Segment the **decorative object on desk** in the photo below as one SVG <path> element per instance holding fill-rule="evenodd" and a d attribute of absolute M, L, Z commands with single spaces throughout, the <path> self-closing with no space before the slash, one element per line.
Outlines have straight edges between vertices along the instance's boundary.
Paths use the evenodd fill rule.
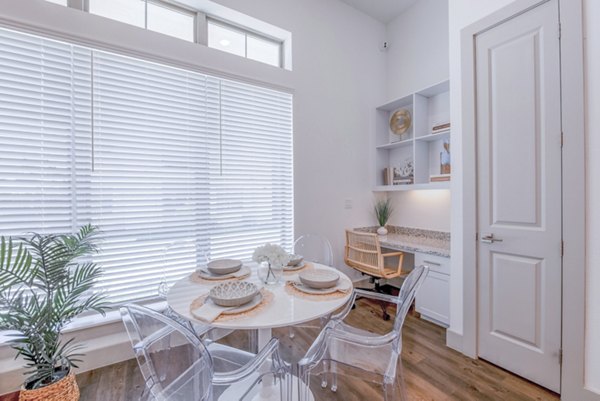
<path fill-rule="evenodd" d="M 440 174 L 450 174 L 451 172 L 451 166 L 450 147 L 450 143 L 448 139 L 447 139 L 443 141 L 443 149 L 441 153 L 440 154 Z"/>
<path fill-rule="evenodd" d="M 414 165 L 412 159 L 408 157 L 404 162 L 400 168 L 394 167 L 393 170 L 392 185 L 405 185 L 414 183 Z"/>
<path fill-rule="evenodd" d="M 387 198 L 389 199 L 383 200 L 378 200 L 375 204 L 374 209 L 376 218 L 379 224 L 379 227 L 376 232 L 380 235 L 387 235 L 388 231 L 385 227 L 393 211 L 393 208 L 391 204 L 391 199 Z"/>
<path fill-rule="evenodd" d="M 280 280 L 283 274 L 283 267 L 287 265 L 290 259 L 290 255 L 280 246 L 275 244 L 266 244 L 266 245 L 259 247 L 254 251 L 253 258 L 254 261 L 260 264 L 258 271 L 258 275 L 262 282 L 266 284 L 277 284 Z"/>
<path fill-rule="evenodd" d="M 450 181 L 451 177 L 451 175 L 449 174 L 441 174 L 439 175 L 431 175 L 430 178 L 430 182 L 446 182 Z"/>
<path fill-rule="evenodd" d="M 407 109 L 401 108 L 403 109 L 396 110 L 392 115 L 390 119 L 389 125 L 390 129 L 395 135 L 399 136 L 399 140 L 403 140 L 408 139 L 410 134 L 409 130 L 412 123 L 412 119 L 410 111 Z"/>
<path fill-rule="evenodd" d="M 93 284 L 101 277 L 101 269 L 87 258 L 97 252 L 96 241 L 97 228 L 86 224 L 74 235 L 43 235 L 34 233 L 29 238 L 18 238 L 18 245 L 10 238 L 2 237 L 0 245 L 0 308 L 3 312 L 0 316 L 0 326 L 2 330 L 13 331 L 9 344 L 25 362 L 28 376 L 18 396 L 21 401 L 45 400 L 50 401 L 79 400 L 79 391 L 73 371 L 80 359 L 82 346 L 61 336 L 64 327 L 83 312 L 94 311 L 104 315 L 109 306 L 104 295 L 99 292 L 92 293 Z"/>
<path fill-rule="evenodd" d="M 450 130 L 450 126 L 451 126 L 450 122 L 446 123 L 444 123 L 435 125 L 432 127 L 432 131 L 431 134 L 435 134 L 448 131 Z"/>

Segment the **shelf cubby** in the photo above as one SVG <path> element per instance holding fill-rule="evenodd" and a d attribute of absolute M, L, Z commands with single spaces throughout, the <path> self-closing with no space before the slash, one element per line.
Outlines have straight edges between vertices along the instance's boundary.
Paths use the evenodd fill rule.
<path fill-rule="evenodd" d="M 430 177 L 441 173 L 440 153 L 444 147 L 444 142 L 450 142 L 451 128 L 433 133 L 433 127 L 450 121 L 449 88 L 449 80 L 437 84 L 379 106 L 376 111 L 375 167 L 376 167 L 375 191 L 401 191 L 423 189 L 447 189 L 451 186 L 449 182 L 430 182 Z M 384 177 L 383 170 L 401 166 L 409 159 L 413 161 L 414 171 L 414 183 L 406 185 L 384 185 Z M 393 113 L 400 108 L 408 109 L 412 117 L 412 123 L 407 133 L 401 137 L 392 133 L 389 127 L 389 121 Z"/>

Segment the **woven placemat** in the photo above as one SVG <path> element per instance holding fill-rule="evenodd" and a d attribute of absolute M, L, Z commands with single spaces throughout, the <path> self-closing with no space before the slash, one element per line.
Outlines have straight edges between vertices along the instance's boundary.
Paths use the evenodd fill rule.
<path fill-rule="evenodd" d="M 304 271 L 309 270 L 314 268 L 314 265 L 310 262 L 305 262 L 305 266 L 304 266 L 301 268 L 296 270 L 286 271 L 284 269 L 284 274 L 287 275 L 297 274 L 298 273 Z"/>
<path fill-rule="evenodd" d="M 262 301 L 252 309 L 236 314 L 223 314 L 213 321 L 216 322 L 224 322 L 234 320 L 243 317 L 247 317 L 254 316 L 264 309 L 265 307 L 273 301 L 274 295 L 271 291 L 263 288 L 261 291 L 262 297 Z M 195 299 L 191 302 L 190 307 L 190 312 L 193 316 L 192 310 L 199 308 L 203 305 L 208 295 L 206 294 Z"/>
<path fill-rule="evenodd" d="M 200 277 L 198 273 L 195 270 L 189 277 L 190 281 L 200 284 L 215 284 L 228 281 L 243 280 L 249 277 L 252 273 L 251 271 L 246 275 L 239 277 L 219 278 L 211 279 L 211 280 Z"/>
<path fill-rule="evenodd" d="M 309 294 L 302 291 L 298 289 L 293 285 L 291 281 L 287 281 L 285 284 L 285 291 L 290 295 L 295 296 L 306 299 L 319 301 L 323 300 L 343 298 L 351 293 L 351 290 L 347 292 L 337 291 L 332 293 L 326 294 Z"/>

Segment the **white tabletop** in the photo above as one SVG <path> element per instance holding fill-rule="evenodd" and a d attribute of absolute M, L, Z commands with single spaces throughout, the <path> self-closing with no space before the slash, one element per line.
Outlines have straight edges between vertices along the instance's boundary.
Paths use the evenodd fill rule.
<path fill-rule="evenodd" d="M 347 303 L 351 295 L 350 293 L 338 298 L 323 297 L 323 300 L 314 300 L 291 295 L 286 292 L 284 286 L 286 280 L 294 279 L 298 275 L 285 273 L 280 284 L 265 286 L 264 287 L 273 293 L 274 297 L 272 301 L 255 314 L 222 322 L 212 322 L 211 327 L 239 330 L 248 329 L 268 329 L 295 325 L 319 318 L 331 313 Z M 202 284 L 191 281 L 188 276 L 173 285 L 169 291 L 167 298 L 168 305 L 177 313 L 184 318 L 193 321 L 197 321 L 190 312 L 190 305 L 193 300 L 200 296 L 208 293 L 211 287 L 223 281 L 217 281 L 213 284 Z M 256 274 L 257 265 L 249 264 L 253 272 L 246 280 L 254 283 L 261 287 L 263 286 Z M 348 277 L 340 271 L 336 270 L 342 280 L 351 281 Z M 336 269 L 315 263 L 315 268 L 328 269 Z"/>

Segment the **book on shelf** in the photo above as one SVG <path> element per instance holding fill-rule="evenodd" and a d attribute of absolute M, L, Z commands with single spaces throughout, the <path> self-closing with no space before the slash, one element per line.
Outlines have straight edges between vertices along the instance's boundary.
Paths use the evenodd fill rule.
<path fill-rule="evenodd" d="M 430 175 L 430 182 L 446 182 L 451 180 L 451 175 L 449 174 L 441 174 L 439 175 Z"/>
<path fill-rule="evenodd" d="M 406 179 L 394 179 L 393 181 L 393 185 L 404 185 L 413 184 L 413 180 L 414 181 L 412 178 L 408 178 Z"/>
<path fill-rule="evenodd" d="M 436 132 L 445 131 L 450 129 L 451 124 L 449 122 L 447 123 L 441 124 L 433 126 L 432 128 L 432 132 Z"/>

